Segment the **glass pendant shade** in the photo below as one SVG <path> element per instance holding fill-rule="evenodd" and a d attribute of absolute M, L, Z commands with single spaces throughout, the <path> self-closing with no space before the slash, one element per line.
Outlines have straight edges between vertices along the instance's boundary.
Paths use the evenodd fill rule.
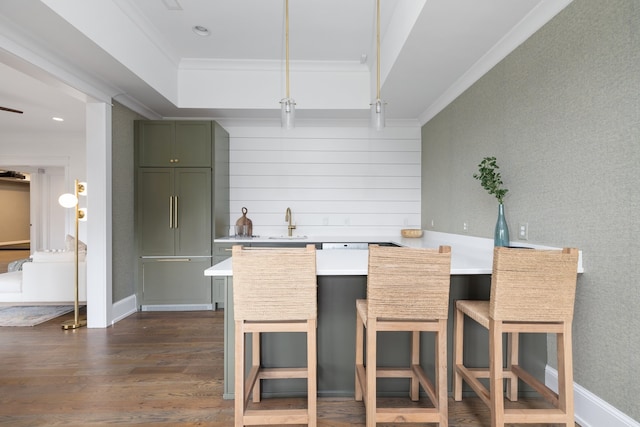
<path fill-rule="evenodd" d="M 295 127 L 295 105 L 296 105 L 294 100 L 290 98 L 285 98 L 281 100 L 281 126 L 286 129 L 291 129 Z"/>
<path fill-rule="evenodd" d="M 372 127 L 376 130 L 382 130 L 385 126 L 385 102 L 378 98 L 371 103 L 371 123 Z"/>

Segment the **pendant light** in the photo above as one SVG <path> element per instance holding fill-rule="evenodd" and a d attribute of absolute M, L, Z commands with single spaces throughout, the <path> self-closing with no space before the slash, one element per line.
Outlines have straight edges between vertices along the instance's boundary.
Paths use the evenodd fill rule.
<path fill-rule="evenodd" d="M 376 91 L 376 99 L 371 104 L 371 126 L 376 130 L 382 130 L 385 126 L 385 103 L 380 96 L 380 0 L 376 0 L 376 70 L 377 74 Z"/>
<path fill-rule="evenodd" d="M 286 72 L 286 97 L 280 101 L 281 107 L 281 126 L 286 129 L 292 129 L 295 125 L 295 101 L 290 96 L 289 71 L 289 0 L 285 0 L 285 28 Z"/>

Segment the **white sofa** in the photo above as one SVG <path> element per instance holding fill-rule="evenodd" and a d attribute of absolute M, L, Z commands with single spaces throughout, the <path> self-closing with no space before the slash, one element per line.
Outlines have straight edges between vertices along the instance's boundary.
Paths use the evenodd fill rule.
<path fill-rule="evenodd" d="M 22 271 L 9 272 L 0 274 L 0 303 L 73 303 L 75 299 L 75 266 L 74 253 L 69 251 L 45 251 L 43 252 L 35 252 L 32 257 L 33 262 L 25 262 L 22 266 Z M 86 265 L 84 253 L 79 253 L 80 261 L 78 265 L 79 279 L 79 302 L 86 302 Z"/>

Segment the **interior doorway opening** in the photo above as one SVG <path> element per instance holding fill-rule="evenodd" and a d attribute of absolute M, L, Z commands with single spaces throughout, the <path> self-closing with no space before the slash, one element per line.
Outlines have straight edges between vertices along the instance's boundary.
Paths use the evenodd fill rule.
<path fill-rule="evenodd" d="M 0 165 L 0 273 L 7 271 L 9 263 L 16 260 L 27 258 L 36 251 L 65 248 L 65 211 L 57 202 L 58 196 L 65 192 L 65 168 L 56 166 L 36 167 L 13 165 Z M 8 171 L 25 177 L 24 179 L 14 176 L 2 176 L 3 171 Z"/>
<path fill-rule="evenodd" d="M 11 263 L 29 257 L 30 253 L 30 174 L 12 170 L 0 170 L 0 273 L 7 272 Z"/>

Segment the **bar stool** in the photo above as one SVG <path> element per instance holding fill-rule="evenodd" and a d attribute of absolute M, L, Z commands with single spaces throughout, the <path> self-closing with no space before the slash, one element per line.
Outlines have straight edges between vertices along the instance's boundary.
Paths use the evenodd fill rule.
<path fill-rule="evenodd" d="M 356 300 L 356 319 L 355 400 L 364 400 L 366 411 L 366 427 L 373 427 L 379 422 L 411 423 L 422 422 L 437 423 L 441 426 L 448 426 L 447 385 L 447 326 L 450 279 L 451 250 L 449 246 L 440 246 L 439 250 L 370 246 L 369 250 L 369 261 L 367 285 L 367 300 Z M 411 345 L 410 366 L 397 368 L 378 368 L 376 349 L 377 331 L 411 331 Z M 409 398 L 414 401 L 419 400 L 420 385 L 434 407 L 379 408 L 376 401 L 377 393 L 376 378 L 410 378 Z M 431 382 L 420 365 L 420 335 L 422 331 L 435 332 L 435 382 Z M 366 328 L 366 367 L 363 363 L 364 336 Z"/>
<path fill-rule="evenodd" d="M 481 399 L 491 410 L 491 427 L 503 426 L 507 423 L 552 423 L 574 427 L 572 348 L 571 332 L 577 276 L 578 249 L 566 248 L 562 250 L 539 250 L 496 247 L 494 253 L 490 301 L 456 301 L 454 352 L 454 397 L 456 401 L 461 401 L 463 380 L 468 383 Z M 555 333 L 557 337 L 557 357 L 559 381 L 559 394 L 555 393 L 539 380 L 521 368 L 518 363 L 519 333 Z M 467 368 L 463 362 L 464 315 L 477 322 L 489 331 L 489 368 Z M 518 379 L 523 380 L 554 406 L 554 408 L 536 409 L 505 409 L 503 380 L 507 380 L 507 398 L 514 402 L 518 397 Z M 503 368 L 503 336 L 507 333 L 507 367 Z M 489 389 L 480 382 L 480 378 L 489 378 Z"/>
<path fill-rule="evenodd" d="M 275 424 L 306 424 L 316 427 L 317 362 L 316 343 L 317 305 L 316 251 L 314 244 L 303 248 L 245 248 L 236 244 L 232 249 L 235 332 L 235 426 Z M 260 334 L 270 332 L 301 332 L 307 335 L 307 368 L 262 368 L 260 358 Z M 286 379 L 291 378 L 307 378 L 307 409 L 248 409 L 250 395 L 253 394 L 253 402 L 260 402 L 260 379 Z M 251 368 L 245 380 L 245 334 L 252 334 Z"/>

